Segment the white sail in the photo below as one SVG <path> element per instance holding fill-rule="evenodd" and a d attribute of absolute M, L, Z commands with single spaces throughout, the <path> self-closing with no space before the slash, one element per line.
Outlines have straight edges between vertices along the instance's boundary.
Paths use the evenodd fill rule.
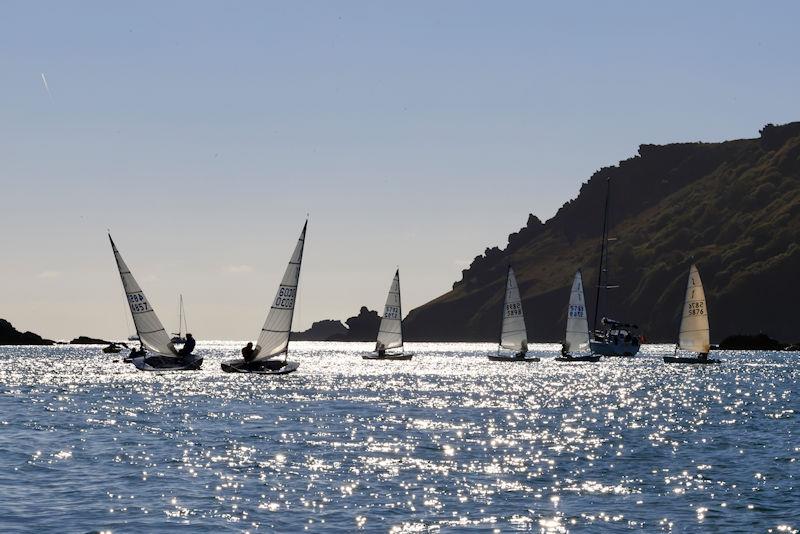
<path fill-rule="evenodd" d="M 567 316 L 566 337 L 566 350 L 575 352 L 588 349 L 589 345 L 589 333 L 587 316 L 581 271 L 577 271 L 572 285 Z"/>
<path fill-rule="evenodd" d="M 177 354 L 162 324 L 120 254 L 109 233 L 109 237 L 124 289 L 139 339 L 147 349 L 163 354 Z"/>
<path fill-rule="evenodd" d="M 264 360 L 287 351 L 294 311 L 303 253 L 307 225 L 307 221 L 303 228 L 295 249 L 287 267 L 257 342 L 256 349 L 256 360 Z"/>
<path fill-rule="evenodd" d="M 686 350 L 701 353 L 708 353 L 710 349 L 710 336 L 707 307 L 703 288 L 699 273 L 695 265 L 691 265 L 689 274 L 679 333 L 679 348 Z"/>
<path fill-rule="evenodd" d="M 402 336 L 402 319 L 399 276 L 399 268 L 392 281 L 387 298 L 377 337 L 376 351 L 382 343 L 384 349 L 390 349 L 402 347 L 403 343 Z"/>
<path fill-rule="evenodd" d="M 527 347 L 527 336 L 522 307 L 520 294 L 516 279 L 512 268 L 510 266 L 508 270 L 503 312 L 503 317 L 500 341 L 500 345 L 504 348 L 517 351 L 521 351 L 523 347 Z"/>

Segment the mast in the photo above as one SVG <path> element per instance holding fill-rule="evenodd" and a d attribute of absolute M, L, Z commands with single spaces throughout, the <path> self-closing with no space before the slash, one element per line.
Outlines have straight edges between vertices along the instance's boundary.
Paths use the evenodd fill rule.
<path fill-rule="evenodd" d="M 508 289 L 508 282 L 511 270 L 511 266 L 509 262 L 507 269 L 506 281 L 504 285 L 504 289 L 503 304 L 501 310 L 501 318 L 499 331 L 498 338 L 498 344 L 497 353 L 499 356 L 499 352 L 502 345 L 502 341 L 503 325 L 505 318 L 505 311 Z"/>
<path fill-rule="evenodd" d="M 288 356 L 288 347 L 298 291 L 307 225 L 307 219 L 299 238 L 285 270 L 257 341 L 255 360 L 262 361 L 281 354 Z"/>
<path fill-rule="evenodd" d="M 295 287 L 295 291 L 294 302 L 291 314 L 289 318 L 289 323 L 286 348 L 284 352 L 284 361 L 288 361 L 288 355 L 289 341 L 291 337 L 292 326 L 294 313 L 294 309 L 296 306 L 299 289 L 299 282 L 301 271 L 302 261 L 307 228 L 308 218 L 307 218 L 301 233 L 301 239 L 302 243 L 298 260 L 298 270 L 297 279 Z"/>
<path fill-rule="evenodd" d="M 127 289 L 125 286 L 124 274 L 117 259 L 117 249 L 109 231 L 108 235 L 115 257 L 115 261 L 117 265 L 123 291 L 125 295 L 125 301 L 128 306 L 131 306 L 128 297 Z M 134 327 L 136 331 L 136 335 L 140 342 L 140 344 L 142 343 L 141 336 L 137 323 L 134 319 L 133 321 Z"/>
<path fill-rule="evenodd" d="M 396 275 L 398 280 L 398 308 L 399 314 L 400 324 L 401 352 L 404 353 L 403 322 L 401 298 L 400 280 L 399 273 L 399 266 L 396 271 Z"/>
<path fill-rule="evenodd" d="M 605 270 L 604 263 L 606 263 L 607 245 L 607 234 L 608 230 L 607 225 L 610 191 L 610 178 L 606 178 L 607 186 L 604 208 L 601 242 L 600 257 L 596 291 L 596 296 L 593 321 L 592 336 L 597 329 L 597 325 L 599 309 L 600 295 L 601 287 L 603 287 L 603 275 Z"/>

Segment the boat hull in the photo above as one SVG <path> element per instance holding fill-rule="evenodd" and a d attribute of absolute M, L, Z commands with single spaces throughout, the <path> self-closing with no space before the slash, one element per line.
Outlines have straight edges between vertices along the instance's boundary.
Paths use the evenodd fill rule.
<path fill-rule="evenodd" d="M 253 362 L 247 362 L 241 359 L 228 360 L 221 363 L 222 370 L 229 373 L 245 373 L 269 375 L 276 375 L 292 373 L 298 369 L 299 363 L 294 361 L 274 360 L 268 360 Z"/>
<path fill-rule="evenodd" d="M 362 355 L 362 359 L 367 360 L 379 360 L 402 361 L 407 361 L 411 360 L 414 354 L 412 353 L 390 354 L 385 354 L 382 356 L 381 356 L 374 353 Z"/>
<path fill-rule="evenodd" d="M 141 371 L 191 371 L 200 369 L 203 361 L 203 357 L 198 355 L 192 354 L 185 358 L 173 355 L 155 353 L 143 356 L 133 357 L 132 362 L 137 369 Z"/>
<path fill-rule="evenodd" d="M 522 357 L 514 356 L 492 355 L 488 355 L 488 359 L 491 361 L 500 362 L 527 362 L 532 363 L 539 362 L 541 358 L 529 356 Z"/>
<path fill-rule="evenodd" d="M 592 340 L 590 344 L 591 351 L 595 354 L 611 357 L 632 357 L 636 355 L 640 348 L 640 344 L 624 343 L 611 343 Z"/>
<path fill-rule="evenodd" d="M 554 361 L 563 362 L 596 362 L 600 361 L 601 357 L 600 355 L 581 355 L 579 356 L 564 356 L 556 357 Z"/>
<path fill-rule="evenodd" d="M 663 359 L 665 363 L 678 364 L 717 364 L 721 363 L 721 360 L 708 359 L 702 360 L 696 357 L 684 357 L 664 356 Z"/>

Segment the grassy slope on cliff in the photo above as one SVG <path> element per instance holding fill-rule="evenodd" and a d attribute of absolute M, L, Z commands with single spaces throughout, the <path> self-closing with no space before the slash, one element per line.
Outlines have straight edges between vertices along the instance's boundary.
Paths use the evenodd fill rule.
<path fill-rule="evenodd" d="M 697 261 L 707 291 L 713 340 L 740 332 L 765 331 L 778 338 L 793 340 L 800 337 L 795 331 L 794 303 L 800 296 L 800 285 L 792 283 L 794 273 L 800 269 L 800 248 L 797 243 L 800 232 L 800 123 L 764 128 L 761 138 L 720 143 L 685 143 L 662 146 L 642 145 L 637 156 L 621 162 L 618 166 L 601 169 L 583 185 L 577 198 L 564 205 L 545 225 L 531 215 L 526 227 L 510 236 L 506 249 L 491 248 L 476 258 L 450 292 L 410 312 L 404 327 L 410 339 L 449 340 L 494 340 L 497 335 L 506 264 L 513 264 L 521 287 L 530 339 L 554 341 L 562 339 L 569 288 L 575 269 L 582 268 L 590 312 L 593 306 L 602 211 L 606 179 L 612 179 L 611 234 L 620 239 L 611 246 L 611 280 L 623 286 L 614 292 L 607 313 L 617 319 L 638 322 L 650 340 L 674 341 L 689 264 Z"/>

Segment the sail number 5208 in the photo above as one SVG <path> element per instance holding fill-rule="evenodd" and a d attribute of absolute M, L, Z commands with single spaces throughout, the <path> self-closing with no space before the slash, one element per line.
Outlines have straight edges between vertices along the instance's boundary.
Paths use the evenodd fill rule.
<path fill-rule="evenodd" d="M 274 307 L 284 309 L 292 309 L 294 306 L 295 297 L 296 293 L 296 288 L 281 286 L 279 289 L 278 294 L 274 303 Z"/>

